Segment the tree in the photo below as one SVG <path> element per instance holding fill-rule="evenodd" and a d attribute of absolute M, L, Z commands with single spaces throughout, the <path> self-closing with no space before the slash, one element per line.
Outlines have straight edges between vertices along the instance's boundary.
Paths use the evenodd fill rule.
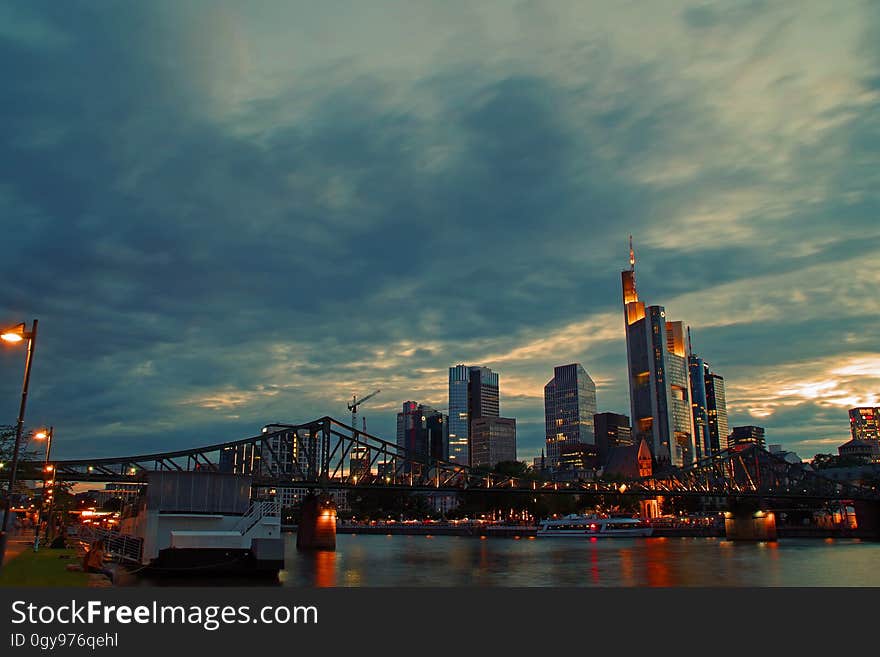
<path fill-rule="evenodd" d="M 16 429 L 10 425 L 0 425 L 0 497 L 3 501 L 0 506 L 6 509 L 6 499 L 9 493 L 8 478 L 10 474 L 15 445 Z M 29 449 L 29 442 L 30 432 L 23 432 L 18 456 L 19 460 L 35 460 L 35 452 Z M 23 481 L 25 473 L 18 469 L 16 484 L 16 494 L 21 494 L 23 490 Z"/>
<path fill-rule="evenodd" d="M 13 456 L 14 450 L 16 431 L 15 427 L 10 425 L 0 425 L 0 463 L 4 463 L 4 469 L 8 468 Z M 33 450 L 29 449 L 29 444 L 30 432 L 23 432 L 19 452 L 19 458 L 23 460 L 31 460 L 35 455 Z"/>

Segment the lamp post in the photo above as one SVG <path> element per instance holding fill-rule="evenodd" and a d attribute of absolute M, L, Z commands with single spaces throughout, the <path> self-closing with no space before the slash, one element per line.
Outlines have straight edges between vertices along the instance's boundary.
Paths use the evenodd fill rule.
<path fill-rule="evenodd" d="M 22 323 L 12 328 L 0 332 L 0 339 L 9 343 L 17 343 L 27 340 L 27 346 L 24 377 L 23 382 L 20 409 L 16 429 L 16 434 L 10 471 L 7 506 L 0 532 L 0 570 L 3 565 L 8 537 L 8 530 L 12 507 L 12 497 L 16 480 L 19 453 L 30 377 L 37 333 L 38 320 L 34 319 L 30 331 L 26 331 L 26 324 Z"/>
<path fill-rule="evenodd" d="M 46 440 L 46 450 L 43 471 L 43 484 L 40 507 L 35 525 L 33 549 L 35 553 L 39 550 L 39 539 L 41 526 L 44 514 L 43 512 L 46 504 L 47 477 L 51 477 L 51 483 L 54 483 L 54 468 L 49 464 L 51 453 L 52 440 L 54 435 L 54 427 L 50 427 L 47 431 L 39 431 L 33 437 L 38 440 Z M 51 502 L 48 522 L 51 524 L 52 520 L 51 515 Z M 50 491 L 50 495 L 54 495 L 54 486 Z"/>

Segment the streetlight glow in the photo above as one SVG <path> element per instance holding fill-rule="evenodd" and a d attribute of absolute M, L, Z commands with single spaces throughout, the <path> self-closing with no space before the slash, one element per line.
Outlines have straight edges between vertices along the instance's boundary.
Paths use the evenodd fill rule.
<path fill-rule="evenodd" d="M 11 328 L 5 329 L 0 334 L 0 339 L 12 343 L 17 343 L 22 341 L 26 338 L 25 324 L 23 323 Z"/>
<path fill-rule="evenodd" d="M 12 328 L 0 330 L 0 338 L 7 343 L 20 343 L 27 338 L 27 344 L 20 406 L 16 426 L 15 440 L 13 448 L 8 487 L 8 501 L 0 531 L 0 569 L 2 569 L 5 559 L 12 505 L 16 481 L 28 391 L 37 334 L 38 320 L 34 318 L 30 332 L 26 328 L 26 323 L 21 323 Z"/>

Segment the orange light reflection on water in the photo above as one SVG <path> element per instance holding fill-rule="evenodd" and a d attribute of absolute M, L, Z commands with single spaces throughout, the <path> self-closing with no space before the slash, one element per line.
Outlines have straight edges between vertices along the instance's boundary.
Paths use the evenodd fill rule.
<path fill-rule="evenodd" d="M 323 550 L 315 552 L 315 586 L 320 587 L 332 587 L 336 585 L 336 555 L 335 551 Z"/>
<path fill-rule="evenodd" d="M 646 554 L 646 575 L 649 586 L 658 587 L 665 587 L 673 585 L 672 577 L 668 565 L 669 556 L 665 537 L 645 538 Z"/>

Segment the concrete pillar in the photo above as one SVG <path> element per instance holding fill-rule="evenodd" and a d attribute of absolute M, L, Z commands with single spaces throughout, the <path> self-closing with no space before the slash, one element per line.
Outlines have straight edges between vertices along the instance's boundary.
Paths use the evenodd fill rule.
<path fill-rule="evenodd" d="M 733 502 L 728 505 L 729 510 L 725 514 L 725 532 L 727 540 L 736 541 L 777 541 L 776 519 L 774 512 L 762 510 L 757 502 Z"/>
<path fill-rule="evenodd" d="M 880 501 L 854 501 L 853 505 L 856 517 L 857 531 L 859 536 L 871 540 L 880 540 Z"/>
<path fill-rule="evenodd" d="M 660 514 L 658 499 L 646 499 L 644 500 L 640 500 L 640 517 L 645 520 L 649 520 L 659 516 Z"/>
<path fill-rule="evenodd" d="M 335 503 L 330 496 L 310 494 L 303 501 L 300 520 L 297 530 L 297 550 L 335 550 L 336 544 L 336 522 L 337 512 Z"/>

